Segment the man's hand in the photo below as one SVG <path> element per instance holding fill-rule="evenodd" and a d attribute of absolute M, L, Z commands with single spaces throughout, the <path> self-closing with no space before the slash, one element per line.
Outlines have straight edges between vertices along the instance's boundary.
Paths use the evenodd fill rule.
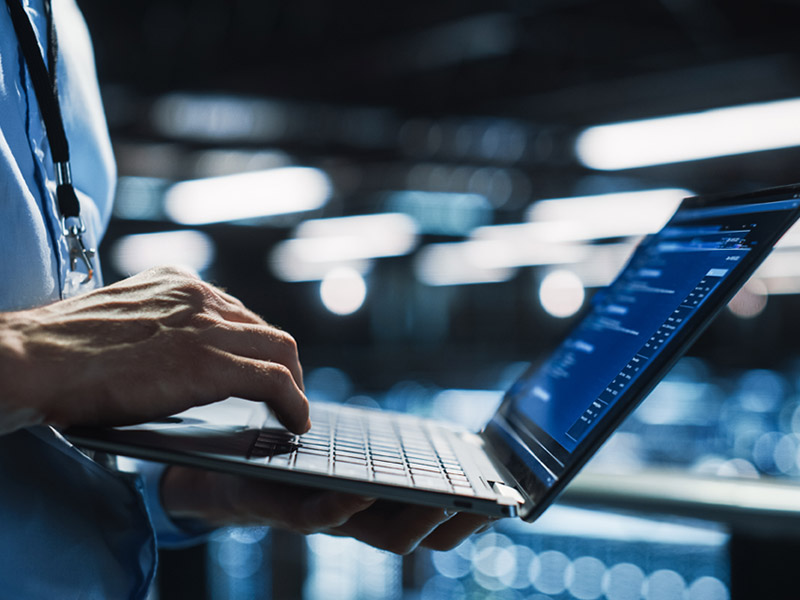
<path fill-rule="evenodd" d="M 238 525 L 266 525 L 305 534 L 324 533 L 355 538 L 372 546 L 399 554 L 407 554 L 420 546 L 438 550 L 448 550 L 462 542 L 465 538 L 488 525 L 490 521 L 487 517 L 466 513 L 451 514 L 442 509 L 382 501 L 346 493 L 321 490 L 177 466 L 173 466 L 164 474 L 161 491 L 164 507 L 173 518 L 197 520 L 211 527 Z"/>
<path fill-rule="evenodd" d="M 158 268 L 83 295 L 30 310 L 0 314 L 0 433 L 41 422 L 61 426 L 100 424 L 121 425 L 150 420 L 234 396 L 268 403 L 287 428 L 300 434 L 309 428 L 308 403 L 303 392 L 302 372 L 294 339 L 245 308 L 240 301 L 184 271 L 172 268 Z"/>
<path fill-rule="evenodd" d="M 171 268 L 158 268 L 83 295 L 34 309 L 0 314 L 0 434 L 42 422 L 55 425 L 121 425 L 147 421 L 233 396 L 268 403 L 285 426 L 295 433 L 304 433 L 310 426 L 307 400 L 303 392 L 302 372 L 294 339 L 245 308 L 240 301 L 184 271 Z M 263 524 L 303 533 L 321 532 L 354 537 L 376 547 L 405 554 L 420 545 L 442 550 L 452 547 L 486 523 L 486 518 L 468 514 L 448 515 L 441 509 L 384 503 L 350 494 L 315 490 L 181 467 L 170 467 L 164 478 L 162 493 L 166 509 L 174 516 L 199 519 L 213 527 L 234 524 Z"/>

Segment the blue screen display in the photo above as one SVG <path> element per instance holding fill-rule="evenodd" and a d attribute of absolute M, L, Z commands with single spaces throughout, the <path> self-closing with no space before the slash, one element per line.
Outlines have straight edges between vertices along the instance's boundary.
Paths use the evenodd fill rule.
<path fill-rule="evenodd" d="M 776 232 L 786 225 L 787 215 L 798 206 L 798 200 L 783 200 L 775 203 L 743 205 L 721 209 L 702 208 L 679 211 L 661 232 L 644 240 L 615 282 L 594 295 L 589 313 L 541 367 L 520 379 L 508 392 L 502 413 L 514 421 L 517 431 L 526 430 L 535 441 L 535 454 L 550 473 L 557 475 L 571 454 L 662 352 L 718 288 L 759 245 L 772 240 Z M 528 464 L 534 458 L 529 449 L 524 458 Z"/>

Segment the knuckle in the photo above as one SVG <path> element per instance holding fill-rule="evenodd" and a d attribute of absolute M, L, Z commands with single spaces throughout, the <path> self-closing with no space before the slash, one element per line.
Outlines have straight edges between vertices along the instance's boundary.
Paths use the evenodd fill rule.
<path fill-rule="evenodd" d="M 206 327 L 219 321 L 213 306 L 214 292 L 212 286 L 198 279 L 183 279 L 171 283 L 170 288 L 166 293 L 163 302 L 165 309 L 164 315 L 168 323 L 179 325 L 186 324 Z"/>
<path fill-rule="evenodd" d="M 227 326 L 225 322 L 214 315 L 207 312 L 195 312 L 190 313 L 187 318 L 187 324 L 192 335 L 201 332 L 206 332 L 213 329 L 227 329 Z"/>
<path fill-rule="evenodd" d="M 298 345 L 294 337 L 285 331 L 276 329 L 274 336 L 275 343 L 281 347 L 285 353 L 291 356 L 298 356 Z"/>
<path fill-rule="evenodd" d="M 271 377 L 277 381 L 281 385 L 289 385 L 293 378 L 290 370 L 285 364 L 274 362 L 268 364 L 268 370 Z"/>
<path fill-rule="evenodd" d="M 188 300 L 192 301 L 193 305 L 202 306 L 206 304 L 208 300 L 213 297 L 213 291 L 211 285 L 199 279 L 183 279 L 176 287 L 177 292 Z"/>

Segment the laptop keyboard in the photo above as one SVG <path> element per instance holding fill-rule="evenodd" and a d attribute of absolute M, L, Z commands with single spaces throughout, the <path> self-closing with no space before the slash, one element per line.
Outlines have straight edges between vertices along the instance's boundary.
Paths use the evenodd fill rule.
<path fill-rule="evenodd" d="M 264 457 L 269 464 L 284 468 L 326 473 L 353 479 L 372 481 L 378 483 L 421 488 L 465 495 L 473 495 L 473 489 L 448 440 L 449 430 L 437 428 L 421 419 L 400 414 L 366 410 L 338 405 L 316 404 L 313 408 L 312 419 L 313 427 L 309 432 L 300 436 L 292 435 L 283 430 L 263 429 L 251 449 L 250 457 Z"/>

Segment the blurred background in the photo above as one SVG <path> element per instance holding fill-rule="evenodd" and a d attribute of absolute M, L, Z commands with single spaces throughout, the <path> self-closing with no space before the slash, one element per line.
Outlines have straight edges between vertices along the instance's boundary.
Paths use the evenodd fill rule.
<path fill-rule="evenodd" d="M 161 263 L 184 264 L 227 289 L 299 340 L 311 400 L 375 405 L 452 418 L 478 428 L 516 374 L 558 344 L 595 290 L 609 282 L 639 237 L 660 227 L 684 195 L 757 189 L 800 181 L 800 60 L 795 32 L 800 6 L 789 0 L 744 3 L 719 0 L 555 0 L 358 2 L 331 0 L 143 0 L 133 3 L 78 0 L 90 27 L 120 177 L 115 212 L 101 250 L 107 282 Z M 800 319 L 800 230 L 795 230 L 605 449 L 585 476 L 537 524 L 505 523 L 448 553 L 419 552 L 400 559 L 346 540 L 298 537 L 261 529 L 225 529 L 201 548 L 163 553 L 157 598 L 300 598 L 703 599 L 795 596 L 789 561 L 798 557 L 800 449 Z"/>

